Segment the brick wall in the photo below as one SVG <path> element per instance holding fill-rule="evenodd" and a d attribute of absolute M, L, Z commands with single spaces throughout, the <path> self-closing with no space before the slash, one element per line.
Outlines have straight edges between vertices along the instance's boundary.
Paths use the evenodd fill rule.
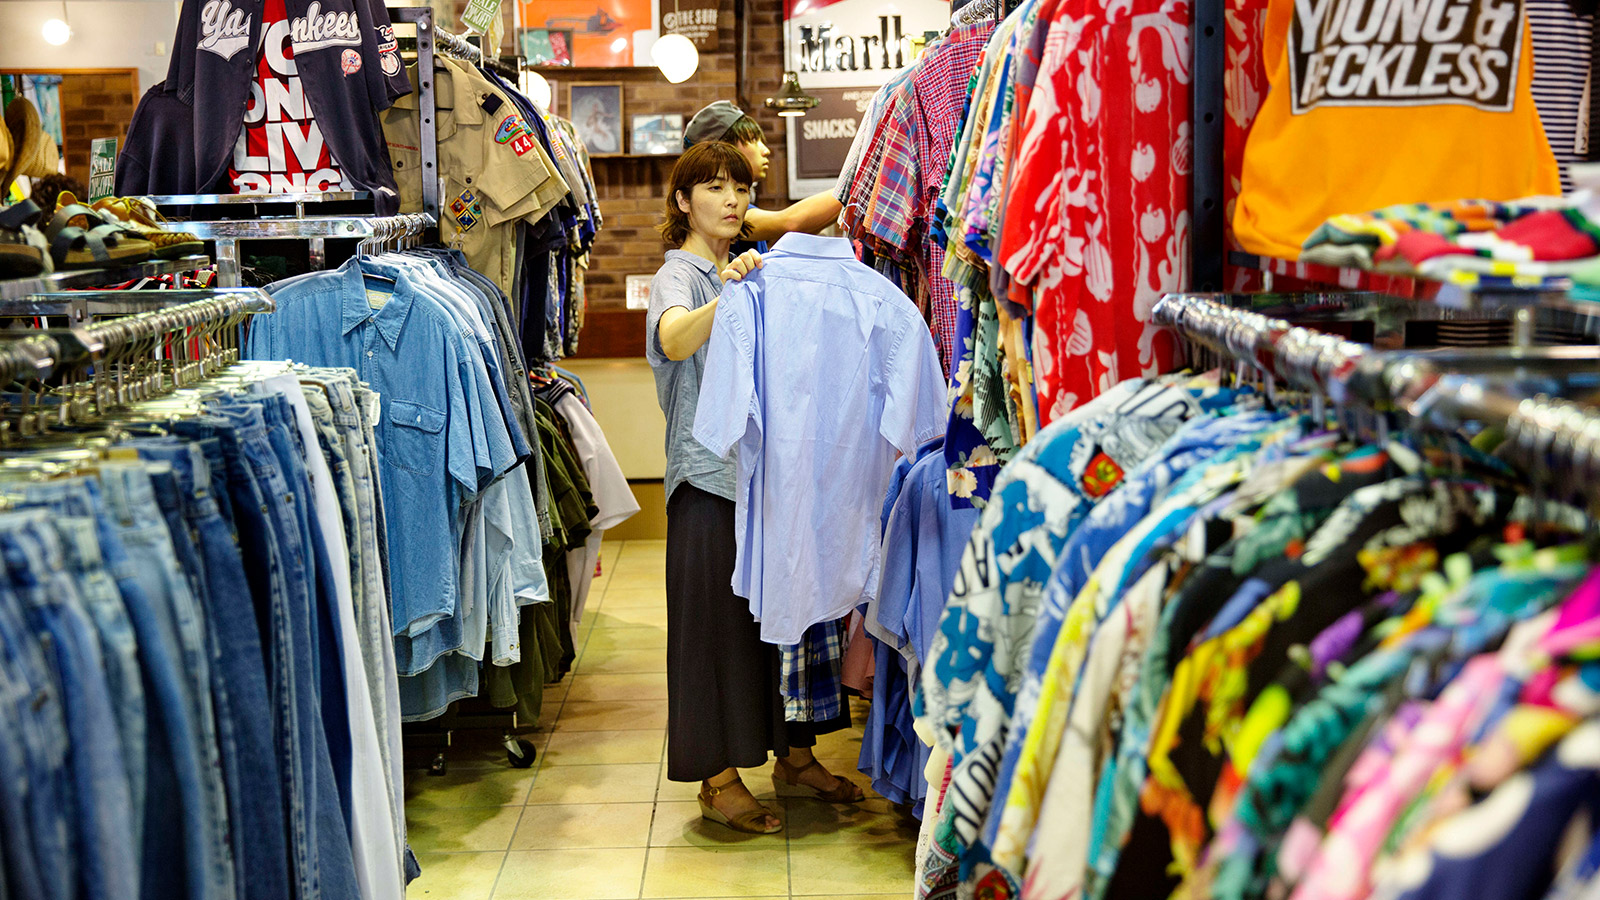
<path fill-rule="evenodd" d="M 137 69 L 123 72 L 108 72 L 89 74 L 65 74 L 59 88 L 64 142 L 62 155 L 66 162 L 67 174 L 86 186 L 89 180 L 90 141 L 100 138 L 117 137 L 120 147 L 126 135 L 138 97 L 136 90 Z"/>
<path fill-rule="evenodd" d="M 573 83 L 619 83 L 623 84 L 625 129 L 635 113 L 682 114 L 686 120 L 706 104 L 723 99 L 737 103 L 761 122 L 772 152 L 768 177 L 758 188 L 758 206 L 775 210 L 788 205 L 787 161 L 784 119 L 764 108 L 763 99 L 778 92 L 783 79 L 782 4 L 773 0 L 746 0 L 746 13 L 750 18 L 744 97 L 739 96 L 737 46 L 740 37 L 734 0 L 723 0 L 718 52 L 702 52 L 698 72 L 683 84 L 669 84 L 656 69 L 591 69 L 565 74 L 559 69 L 541 69 L 553 88 L 558 113 L 567 114 L 567 86 Z M 605 225 L 592 255 L 588 284 L 589 315 L 580 356 L 643 355 L 642 319 L 636 324 L 626 310 L 625 276 L 654 274 L 662 262 L 663 247 L 653 227 L 660 220 L 665 188 L 676 157 L 647 158 L 619 157 L 592 160 Z M 504 4 L 506 23 L 502 54 L 514 55 L 515 30 L 511 18 L 511 1 Z M 467 0 L 435 0 L 435 9 L 451 4 L 451 30 L 460 31 L 459 16 Z"/>

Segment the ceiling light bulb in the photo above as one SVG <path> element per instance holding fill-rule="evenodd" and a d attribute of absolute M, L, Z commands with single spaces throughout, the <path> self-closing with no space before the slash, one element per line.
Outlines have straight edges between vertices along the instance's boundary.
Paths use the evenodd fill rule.
<path fill-rule="evenodd" d="M 683 83 L 697 71 L 699 59 L 698 52 L 692 41 L 680 34 L 668 34 L 656 41 L 651 50 L 652 60 L 670 83 Z"/>
<path fill-rule="evenodd" d="M 43 38 L 47 43 L 58 46 L 65 44 L 70 38 L 72 34 L 70 26 L 60 18 L 52 18 L 44 23 L 42 29 Z"/>
<path fill-rule="evenodd" d="M 544 110 L 548 111 L 553 97 L 551 84 L 540 73 L 532 72 L 529 77 L 528 94 L 534 104 Z"/>

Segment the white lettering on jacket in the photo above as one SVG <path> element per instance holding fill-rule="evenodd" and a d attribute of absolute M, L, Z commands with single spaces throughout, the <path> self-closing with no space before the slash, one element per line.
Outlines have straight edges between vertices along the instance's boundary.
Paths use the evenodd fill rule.
<path fill-rule="evenodd" d="M 227 60 L 239 51 L 248 47 L 251 18 L 242 11 L 234 8 L 231 0 L 209 0 L 200 13 L 201 34 L 198 49 L 214 53 Z"/>
<path fill-rule="evenodd" d="M 314 0 L 307 9 L 307 16 L 292 18 L 290 33 L 296 55 L 307 52 L 334 46 L 361 46 L 361 36 L 359 23 L 354 12 L 322 12 L 320 0 Z"/>

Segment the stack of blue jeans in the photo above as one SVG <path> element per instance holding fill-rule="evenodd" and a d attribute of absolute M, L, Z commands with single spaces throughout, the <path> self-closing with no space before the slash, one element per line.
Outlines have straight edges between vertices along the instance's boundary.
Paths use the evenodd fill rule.
<path fill-rule="evenodd" d="M 378 604 L 388 584 L 373 440 L 357 385 L 347 372 L 315 371 L 318 445 L 308 447 L 282 394 L 239 394 L 206 402 L 203 413 L 138 431 L 86 474 L 60 480 L 0 482 L 9 509 L 0 515 L 0 898 L 20 900 L 183 898 L 190 900 L 271 900 L 364 897 L 352 834 L 351 773 L 359 766 L 382 767 L 399 812 L 387 734 L 382 759 L 355 757 L 347 699 L 351 690 L 396 709 L 392 675 L 350 671 L 342 656 L 330 539 L 317 522 L 307 453 L 333 471 L 348 539 L 361 659 L 383 659 L 388 613 Z M 393 816 L 396 846 L 403 850 L 403 818 Z"/>

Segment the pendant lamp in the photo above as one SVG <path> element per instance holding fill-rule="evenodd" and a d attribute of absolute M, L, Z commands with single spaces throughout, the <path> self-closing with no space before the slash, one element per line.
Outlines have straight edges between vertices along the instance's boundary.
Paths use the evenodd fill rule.
<path fill-rule="evenodd" d="M 804 116 L 806 111 L 820 104 L 820 99 L 806 93 L 800 86 L 797 73 L 793 71 L 786 71 L 783 86 L 777 94 L 764 100 L 767 108 L 777 110 L 780 117 L 797 117 Z"/>

